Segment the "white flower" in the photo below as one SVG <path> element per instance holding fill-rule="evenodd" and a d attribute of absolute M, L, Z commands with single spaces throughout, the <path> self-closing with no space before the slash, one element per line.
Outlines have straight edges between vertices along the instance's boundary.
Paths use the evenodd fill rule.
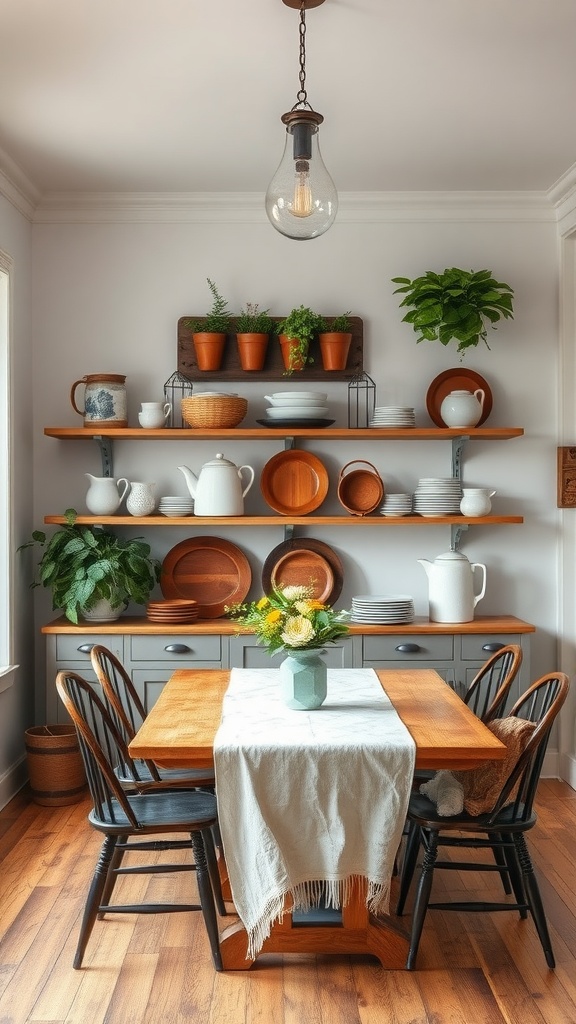
<path fill-rule="evenodd" d="M 282 593 L 286 600 L 293 601 L 302 600 L 308 596 L 308 591 L 306 587 L 301 585 L 294 585 L 283 588 Z"/>
<path fill-rule="evenodd" d="M 293 647 L 305 646 L 315 637 L 315 630 L 310 620 L 302 616 L 294 616 L 287 619 L 285 625 L 281 638 L 286 645 Z"/>

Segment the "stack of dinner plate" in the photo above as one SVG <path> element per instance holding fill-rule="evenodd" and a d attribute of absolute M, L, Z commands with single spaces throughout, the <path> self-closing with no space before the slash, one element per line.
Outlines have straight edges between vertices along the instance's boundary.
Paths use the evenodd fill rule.
<path fill-rule="evenodd" d="M 198 617 L 198 610 L 197 601 L 190 599 L 176 599 L 172 600 L 159 600 L 147 602 L 146 613 L 148 619 L 153 622 L 165 624 L 184 624 L 194 622 Z"/>
<path fill-rule="evenodd" d="M 429 517 L 437 517 L 456 514 L 460 513 L 460 503 L 462 499 L 462 490 L 460 480 L 451 477 L 449 478 L 421 478 L 415 491 L 413 501 L 414 511 L 418 514 Z"/>
<path fill-rule="evenodd" d="M 415 415 L 414 408 L 410 407 L 385 406 L 383 407 L 375 407 L 369 426 L 374 427 L 403 428 L 410 428 L 415 426 Z"/>
<path fill-rule="evenodd" d="M 265 397 L 271 406 L 266 410 L 267 419 L 271 421 L 294 422 L 319 419 L 324 419 L 328 414 L 327 393 L 314 391 L 295 391 L 293 392 L 279 392 Z"/>
<path fill-rule="evenodd" d="M 352 598 L 351 620 L 356 622 L 378 624 L 394 624 L 411 623 L 414 618 L 414 608 L 413 599 L 410 595 L 396 594 L 387 595 L 359 595 Z"/>
<path fill-rule="evenodd" d="M 413 499 L 411 493 L 387 493 L 382 503 L 378 508 L 378 512 L 387 517 L 405 516 L 412 514 L 412 505 Z"/>
<path fill-rule="evenodd" d="M 162 496 L 159 502 L 159 512 L 163 515 L 169 517 L 183 517 L 193 515 L 194 509 L 194 502 L 191 497 L 177 496 Z"/>

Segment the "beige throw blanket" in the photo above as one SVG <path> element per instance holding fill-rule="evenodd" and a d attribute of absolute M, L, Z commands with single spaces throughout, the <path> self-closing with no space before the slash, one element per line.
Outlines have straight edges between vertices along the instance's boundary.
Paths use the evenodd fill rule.
<path fill-rule="evenodd" d="M 223 718 L 215 740 L 214 753 L 220 827 L 234 904 L 248 934 L 248 958 L 255 959 L 274 922 L 283 916 L 285 896 L 290 895 L 296 909 L 306 910 L 320 902 L 337 909 L 347 904 L 353 879 L 367 879 L 367 907 L 373 913 L 387 913 L 389 905 L 390 879 L 405 820 L 415 759 L 415 745 L 372 670 L 328 669 L 328 696 L 321 709 L 308 712 L 288 709 L 281 700 L 278 669 L 255 670 L 233 669 L 223 704 Z"/>

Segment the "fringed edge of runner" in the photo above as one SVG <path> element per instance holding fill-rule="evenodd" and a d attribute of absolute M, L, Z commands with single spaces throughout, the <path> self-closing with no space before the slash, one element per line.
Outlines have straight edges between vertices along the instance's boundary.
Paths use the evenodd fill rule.
<path fill-rule="evenodd" d="M 247 959 L 255 960 L 266 940 L 270 935 L 272 927 L 277 921 L 282 922 L 284 916 L 286 897 L 291 897 L 293 909 L 306 912 L 323 903 L 326 908 L 338 910 L 349 903 L 354 885 L 363 881 L 359 876 L 350 876 L 340 880 L 316 880 L 301 882 L 282 893 L 268 900 L 261 916 L 254 926 L 247 930 L 248 938 Z M 390 885 L 368 881 L 366 904 L 368 911 L 375 915 L 389 913 Z"/>

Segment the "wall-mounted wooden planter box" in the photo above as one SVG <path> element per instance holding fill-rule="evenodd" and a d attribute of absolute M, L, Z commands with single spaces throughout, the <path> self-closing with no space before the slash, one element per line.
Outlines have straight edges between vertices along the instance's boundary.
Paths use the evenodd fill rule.
<path fill-rule="evenodd" d="M 327 371 L 323 369 L 319 344 L 316 338 L 312 343 L 310 353 L 314 361 L 302 370 L 286 376 L 281 356 L 279 340 L 276 334 L 271 335 L 268 347 L 265 366 L 262 371 L 250 372 L 242 370 L 239 359 L 235 333 L 230 333 L 227 337 L 223 362 L 219 371 L 202 371 L 198 369 L 190 328 L 184 325 L 191 319 L 197 319 L 193 313 L 180 318 L 178 322 L 178 370 L 193 380 L 209 380 L 216 377 L 220 380 L 263 380 L 278 381 L 297 380 L 316 381 L 322 380 L 345 381 L 351 380 L 363 372 L 363 320 L 358 317 L 350 317 L 352 328 L 352 339 L 346 369 L 342 371 Z M 284 317 L 274 317 L 275 322 L 281 321 Z"/>

